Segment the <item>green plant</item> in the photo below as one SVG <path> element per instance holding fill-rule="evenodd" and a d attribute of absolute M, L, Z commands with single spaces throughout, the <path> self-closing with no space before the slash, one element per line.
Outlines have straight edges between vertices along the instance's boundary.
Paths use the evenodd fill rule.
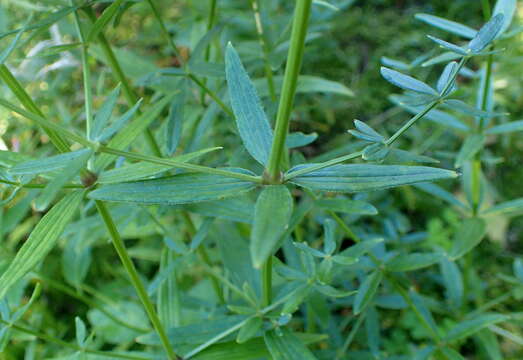
<path fill-rule="evenodd" d="M 11 93 L 0 100 L 0 106 L 40 127 L 60 154 L 39 143 L 32 149 L 39 157 L 3 150 L 0 156 L 0 181 L 6 188 L 4 201 L 11 216 L 5 222 L 21 222 L 29 203 L 45 214 L 19 249 L 15 240 L 5 244 L 14 257 L 3 259 L 0 287 L 1 313 L 0 348 L 14 358 L 19 350 L 9 350 L 12 333 L 31 335 L 46 343 L 36 356 L 139 359 L 161 358 L 174 359 L 303 359 L 386 358 L 380 335 L 380 307 L 402 309 L 408 317 L 401 329 L 410 329 L 421 340 L 392 354 L 409 358 L 461 359 L 460 348 L 471 335 L 482 343 L 489 357 L 501 352 L 494 333 L 520 341 L 518 336 L 497 325 L 520 320 L 517 312 L 487 312 L 509 298 L 480 303 L 480 290 L 467 289 L 475 306 L 465 298 L 465 289 L 480 275 L 466 262 L 466 282 L 459 265 L 485 236 L 487 215 L 521 213 L 521 199 L 484 207 L 488 186 L 481 170 L 490 160 L 484 156 L 486 136 L 520 130 L 519 121 L 489 126 L 489 121 L 506 115 L 494 111 L 492 96 L 493 63 L 515 12 L 516 1 L 499 0 L 491 14 L 485 1 L 485 23 L 479 31 L 432 15 L 418 14 L 420 20 L 471 40 L 464 47 L 430 36 L 446 53 L 409 64 L 385 58 L 381 74 L 389 82 L 407 92 L 391 99 L 415 115 L 388 136 L 357 119 L 347 138 L 353 150 L 318 156 L 322 161 L 307 161 L 302 153 L 289 150 L 312 143 L 317 135 L 289 131 L 297 92 L 321 91 L 350 97 L 353 93 L 341 84 L 316 77 L 300 75 L 313 5 L 329 13 L 338 9 L 325 1 L 297 0 L 292 14 L 268 27 L 266 11 L 285 8 L 278 0 L 269 10 L 256 0 L 250 1 L 246 10 L 255 21 L 264 78 L 252 81 L 237 50 L 219 22 L 218 2 L 210 0 L 203 34 L 187 59 L 175 41 L 156 2 L 113 1 L 101 10 L 97 2 L 72 2 L 46 18 L 0 36 L 16 35 L 1 56 L 0 78 Z M 22 42 L 24 32 L 42 30 L 70 16 L 75 42 L 50 47 L 46 56 L 59 56 L 76 50 L 82 69 L 83 109 L 67 123 L 54 121 L 38 106 L 5 62 Z M 381 203 L 390 188 L 414 184 L 419 189 L 445 201 L 459 212 L 448 235 L 439 230 L 437 244 L 399 239 L 408 232 L 408 221 L 399 210 Z M 136 5 L 154 20 L 178 66 L 163 68 L 145 62 L 135 75 L 131 64 L 140 60 L 115 51 L 105 35 L 112 22 L 115 28 Z M 418 164 L 438 162 L 416 151 L 405 151 L 396 146 L 411 128 L 425 118 L 465 133 L 463 144 L 455 156 L 455 167 L 463 170 L 462 182 L 467 204 L 432 181 L 459 177 L 456 171 Z M 47 330 L 27 314 L 40 295 L 40 284 L 73 297 L 88 307 L 89 331 L 82 318 L 74 316 L 76 343 L 61 340 L 74 332 L 66 329 Z M 103 290 L 91 287 L 85 280 L 94 258 L 95 244 L 109 237 L 122 266 L 115 270 L 109 261 L 97 266 L 119 280 Z M 459 100 L 458 76 L 471 74 L 465 64 L 486 58 L 476 107 Z M 422 296 L 412 274 L 430 270 L 439 264 L 438 276 L 446 289 L 445 307 L 437 297 Z M 422 64 L 446 64 L 434 87 L 404 73 Z M 50 276 L 39 264 L 62 244 L 64 282 Z M 95 87 L 93 57 L 105 63 L 114 79 L 110 82 L 100 75 Z M 35 279 L 35 290 L 27 304 L 21 305 L 22 291 Z M 441 106 L 474 119 L 471 125 L 439 110 Z M 233 155 L 230 150 L 239 143 L 228 135 L 233 122 L 243 147 Z M 515 278 L 506 278 L 522 287 L 521 263 L 515 260 Z M 350 351 L 364 325 L 367 338 Z M 367 222 L 366 217 L 379 214 L 372 201 L 380 201 L 380 216 Z M 95 102 L 94 88 L 101 88 L 103 101 Z M 339 9 L 350 7 L 353 1 L 339 1 Z M 121 283 L 129 279 L 134 291 Z M 283 76 L 277 74 L 285 61 Z M 121 94 L 127 105 L 118 102 Z M 105 91 L 107 81 L 113 90 Z"/>

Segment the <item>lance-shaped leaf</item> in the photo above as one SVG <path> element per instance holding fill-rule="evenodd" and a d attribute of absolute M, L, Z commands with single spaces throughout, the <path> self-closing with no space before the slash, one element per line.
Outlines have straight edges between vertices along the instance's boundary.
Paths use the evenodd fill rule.
<path fill-rule="evenodd" d="M 445 338 L 445 342 L 451 342 L 466 338 L 487 327 L 510 319 L 510 317 L 506 315 L 498 314 L 484 314 L 468 320 L 466 320 L 458 324 L 450 330 Z"/>
<path fill-rule="evenodd" d="M 453 91 L 454 85 L 454 84 L 450 85 L 447 90 L 444 94 L 442 93 L 445 88 L 449 82 L 452 78 L 456 70 L 458 65 L 457 62 L 453 61 L 448 64 L 447 64 L 439 78 L 437 84 L 437 90 L 444 96 Z"/>
<path fill-rule="evenodd" d="M 367 307 L 373 299 L 380 284 L 383 278 L 383 274 L 380 270 L 376 270 L 365 278 L 365 279 L 358 290 L 354 300 L 354 312 L 356 315 L 360 313 L 367 308 Z"/>
<path fill-rule="evenodd" d="M 363 122 L 357 119 L 353 121 L 356 129 L 347 131 L 354 136 L 363 140 L 373 142 L 382 142 L 386 139 L 371 127 Z"/>
<path fill-rule="evenodd" d="M 134 115 L 142 103 L 143 99 L 140 99 L 134 106 L 118 118 L 112 124 L 105 128 L 97 138 L 94 139 L 97 141 L 104 141 L 110 138 L 122 128 Z"/>
<path fill-rule="evenodd" d="M 353 193 L 380 190 L 404 185 L 457 177 L 457 173 L 453 171 L 423 166 L 370 165 L 352 164 L 350 165 L 337 165 L 314 171 L 296 177 L 291 180 L 294 184 L 316 190 Z M 294 171 L 313 166 L 313 164 L 296 166 L 287 173 L 290 174 Z"/>
<path fill-rule="evenodd" d="M 459 55 L 463 56 L 467 55 L 467 51 L 466 49 L 454 44 L 438 38 L 430 35 L 427 35 L 428 38 L 436 43 L 441 46 L 441 47 Z"/>
<path fill-rule="evenodd" d="M 257 93 L 254 86 L 245 70 L 237 53 L 231 44 L 228 44 L 226 52 L 226 75 L 231 103 L 240 136 L 248 152 L 259 162 L 264 165 L 267 163 L 273 139 L 273 134 Z"/>
<path fill-rule="evenodd" d="M 491 207 L 487 209 L 482 213 L 485 215 L 496 215 L 513 216 L 523 214 L 523 198 L 516 199 L 500 203 Z"/>
<path fill-rule="evenodd" d="M 9 169 L 9 173 L 13 175 L 36 175 L 59 170 L 66 168 L 70 164 L 79 160 L 86 156 L 87 153 L 90 153 L 91 149 L 82 149 L 77 151 L 60 154 L 41 159 L 27 161 L 17 164 Z"/>
<path fill-rule="evenodd" d="M 433 95 L 438 95 L 437 91 L 425 83 L 416 79 L 412 77 L 391 69 L 385 67 L 381 67 L 381 73 L 384 78 L 391 83 L 403 89 L 426 94 Z"/>
<path fill-rule="evenodd" d="M 423 268 L 428 267 L 436 263 L 441 260 L 442 256 L 440 253 L 413 253 L 409 254 L 401 254 L 392 259 L 391 261 L 387 262 L 386 267 L 387 270 L 395 272 L 403 272 L 417 270 Z"/>
<path fill-rule="evenodd" d="M 299 338 L 286 328 L 281 328 L 278 330 L 273 330 L 266 332 L 264 338 L 266 346 L 274 360 L 316 360 L 316 358 Z"/>
<path fill-rule="evenodd" d="M 40 195 L 35 202 L 35 208 L 39 211 L 45 210 L 54 199 L 63 186 L 69 181 L 74 179 L 79 173 L 82 168 L 86 165 L 88 160 L 93 153 L 89 148 L 83 155 L 72 162 L 68 162 L 66 167 L 56 175 L 54 179 L 47 184 Z"/>
<path fill-rule="evenodd" d="M 104 185 L 89 194 L 89 198 L 97 200 L 145 204 L 157 204 L 170 205 L 200 202 L 225 198 L 239 195 L 254 188 L 255 184 L 251 182 L 210 174 L 189 173 L 174 176 L 150 180 Z M 249 171 L 241 169 L 228 169 L 226 170 L 253 175 Z"/>
<path fill-rule="evenodd" d="M 182 124 L 184 120 L 185 107 L 185 103 L 187 95 L 188 87 L 187 79 L 182 79 L 179 84 L 181 88 L 181 93 L 177 95 L 170 107 L 168 119 L 166 127 L 166 139 L 167 151 L 168 155 L 172 155 L 175 152 L 181 137 L 182 131 Z"/>
<path fill-rule="evenodd" d="M 256 202 L 253 228 L 251 234 L 250 252 L 253 263 L 255 267 L 260 267 L 272 253 L 277 245 L 280 238 L 288 227 L 293 205 L 292 197 L 286 186 L 283 185 L 265 186 L 260 194 Z"/>
<path fill-rule="evenodd" d="M 97 182 L 101 184 L 107 184 L 134 181 L 144 179 L 163 172 L 172 168 L 172 166 L 147 162 L 139 162 L 112 169 L 102 173 L 99 177 Z M 203 155 L 209 152 L 221 149 L 220 147 L 216 147 L 212 148 L 204 149 L 198 151 L 169 158 L 171 160 L 183 163 Z"/>
<path fill-rule="evenodd" d="M 460 150 L 456 159 L 455 164 L 456 167 L 462 167 L 466 161 L 470 160 L 472 157 L 482 149 L 485 141 L 485 136 L 481 134 L 473 134 L 467 137 Z"/>
<path fill-rule="evenodd" d="M 54 206 L 40 221 L 17 253 L 14 259 L 9 265 L 0 278 L 0 300 L 7 294 L 12 286 L 36 266 L 40 261 L 44 259 L 54 246 L 62 233 L 66 225 L 70 222 L 81 202 L 83 197 L 83 191 L 76 191 L 69 194 Z"/>
<path fill-rule="evenodd" d="M 415 15 L 415 18 L 430 25 L 445 31 L 464 37 L 464 38 L 471 39 L 475 37 L 477 33 L 477 31 L 465 25 L 449 20 L 437 16 L 421 13 Z"/>
<path fill-rule="evenodd" d="M 477 53 L 481 52 L 486 47 L 495 39 L 500 32 L 504 24 L 504 16 L 501 12 L 490 19 L 479 31 L 473 39 L 469 42 L 468 47 L 472 52 Z"/>
<path fill-rule="evenodd" d="M 480 243 L 486 233 L 486 225 L 484 220 L 479 218 L 470 218 L 465 220 L 464 220 L 454 237 L 453 242 L 453 246 L 449 254 L 450 260 L 455 260 L 463 256 L 470 251 Z"/>
<path fill-rule="evenodd" d="M 501 134 L 515 132 L 519 131 L 523 131 L 523 120 L 517 120 L 519 121 L 514 121 L 494 126 L 486 131 L 487 134 Z"/>
<path fill-rule="evenodd" d="M 494 8 L 493 13 L 495 15 L 499 14 L 503 14 L 504 18 L 503 19 L 503 23 L 499 32 L 497 36 L 499 37 L 501 35 L 507 30 L 510 25 L 512 21 L 517 8 L 517 0 L 498 0 Z"/>
<path fill-rule="evenodd" d="M 288 149 L 300 147 L 309 145 L 317 139 L 318 135 L 317 133 L 305 134 L 301 132 L 295 132 L 289 134 L 286 139 L 286 145 Z"/>
<path fill-rule="evenodd" d="M 98 36 L 116 14 L 119 9 L 121 4 L 122 4 L 123 0 L 115 0 L 110 6 L 106 8 L 102 14 L 96 21 L 91 28 L 89 32 L 86 37 L 86 42 L 90 42 L 94 40 L 96 36 Z"/>
<path fill-rule="evenodd" d="M 117 102 L 118 98 L 120 94 L 120 85 L 118 85 L 108 96 L 100 108 L 97 112 L 93 122 L 93 125 L 90 132 L 89 137 L 90 140 L 94 140 L 98 139 L 102 131 L 108 123 L 110 119 Z"/>

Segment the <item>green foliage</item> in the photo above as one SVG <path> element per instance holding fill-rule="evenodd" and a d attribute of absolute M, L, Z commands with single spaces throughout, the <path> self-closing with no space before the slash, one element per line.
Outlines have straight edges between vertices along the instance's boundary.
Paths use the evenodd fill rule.
<path fill-rule="evenodd" d="M 2 359 L 170 359 L 231 360 L 356 359 L 518 359 L 522 358 L 521 300 L 523 296 L 523 261 L 520 257 L 523 207 L 519 183 L 523 122 L 519 68 L 521 33 L 517 0 L 430 2 L 376 0 L 216 1 L 75 1 L 0 2 L 0 89 L 0 351 Z"/>

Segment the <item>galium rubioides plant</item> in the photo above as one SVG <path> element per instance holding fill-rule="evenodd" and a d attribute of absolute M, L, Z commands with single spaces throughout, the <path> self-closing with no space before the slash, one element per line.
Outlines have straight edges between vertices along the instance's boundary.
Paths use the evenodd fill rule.
<path fill-rule="evenodd" d="M 386 58 L 380 72 L 384 79 L 406 92 L 391 99 L 414 115 L 389 137 L 356 119 L 346 142 L 355 142 L 356 151 L 314 163 L 288 150 L 311 143 L 317 136 L 289 131 L 296 94 L 308 86 L 348 95 L 352 92 L 339 84 L 316 77 L 300 75 L 313 6 L 334 10 L 325 1 L 295 0 L 283 76 L 277 76 L 276 47 L 259 0 L 250 0 L 266 74 L 262 83 L 251 79 L 231 38 L 221 44 L 217 1 L 211 0 L 205 34 L 188 58 L 181 55 L 155 1 L 144 1 L 179 66 L 165 69 L 154 67 L 133 82 L 104 34 L 112 22 L 116 27 L 134 2 L 114 0 L 97 16 L 93 2 L 72 2 L 40 22 L 29 21 L 22 27 L 1 36 L 15 35 L 1 56 L 0 78 L 11 93 L 0 98 L 0 106 L 40 127 L 58 152 L 43 157 L 3 150 L 0 156 L 0 181 L 6 188 L 3 205 L 25 200 L 44 214 L 12 258 L 4 262 L 0 278 L 0 349 L 8 352 L 14 332 L 32 336 L 15 340 L 34 343 L 34 337 L 51 346 L 48 354 L 67 358 L 176 359 L 385 359 L 379 320 L 381 308 L 405 309 L 420 326 L 424 340 L 401 350 L 396 358 L 421 359 L 463 359 L 459 352 L 465 339 L 476 337 L 487 342 L 487 354 L 499 352 L 494 333 L 507 336 L 500 324 L 517 319 L 517 315 L 488 312 L 489 308 L 470 309 L 463 305 L 465 293 L 459 262 L 482 241 L 486 232 L 486 215 L 519 211 L 521 200 L 483 207 L 487 185 L 482 173 L 484 145 L 488 136 L 521 130 L 519 122 L 491 125 L 491 121 L 507 115 L 494 110 L 492 87 L 495 57 L 502 51 L 498 44 L 506 40 L 517 2 L 500 0 L 479 30 L 425 13 L 416 16 L 425 23 L 468 39 L 464 46 L 429 36 L 445 53 L 421 62 L 444 66 L 434 86 L 404 73 L 417 67 Z M 27 32 L 42 29 L 69 18 L 77 41 L 47 49 L 52 54 L 76 53 L 82 68 L 84 109 L 77 129 L 51 119 L 29 95 L 6 63 Z M 451 247 L 431 246 L 407 247 L 390 242 L 385 235 L 357 223 L 378 213 L 365 194 L 384 193 L 388 189 L 412 184 L 462 211 L 463 219 Z M 60 291 L 89 306 L 89 326 L 79 317 L 74 317 L 75 343 L 61 339 L 60 332 L 34 329 L 39 323 L 22 320 L 41 295 L 41 285 Z M 428 119 L 464 135 L 463 144 L 455 157 L 455 169 L 418 165 L 437 162 L 432 158 L 397 148 L 400 139 L 416 124 Z M 97 260 L 92 254 L 95 241 L 109 237 L 134 292 L 126 291 L 122 301 L 111 301 L 111 289 L 96 289 L 84 283 L 90 267 Z M 217 117 L 234 125 L 243 147 L 239 162 L 216 154 L 228 146 L 203 147 L 205 131 L 214 136 L 212 120 Z M 451 300 L 445 310 L 419 292 L 410 274 L 438 265 Z M 95 101 L 91 58 L 105 62 L 117 84 L 99 105 Z M 40 264 L 51 253 L 63 245 L 64 282 L 48 277 Z M 459 75 L 480 79 L 477 105 L 460 100 Z M 459 178 L 460 172 L 468 204 L 432 182 Z M 131 249 L 125 239 L 140 237 L 159 239 L 150 252 Z M 37 282 L 29 303 L 19 306 L 22 291 L 34 278 Z M 364 353 L 350 351 L 363 325 L 367 341 L 356 340 Z M 482 70 L 472 74 L 467 63 L 487 59 Z M 311 220 L 322 229 L 306 237 L 303 231 Z M 473 120 L 470 124 L 442 111 L 443 107 Z M 153 95 L 138 96 L 137 85 L 145 86 Z M 187 117 L 198 118 L 191 129 L 183 125 Z M 516 276 L 521 283 L 521 263 L 515 263 Z M 120 97 L 124 98 L 128 106 L 121 112 Z M 148 152 L 138 142 L 143 134 Z M 132 259 L 153 260 L 153 266 Z M 188 279 L 200 282 L 192 290 Z M 197 164 L 198 159 L 214 166 Z M 259 97 L 263 85 L 268 91 Z"/>

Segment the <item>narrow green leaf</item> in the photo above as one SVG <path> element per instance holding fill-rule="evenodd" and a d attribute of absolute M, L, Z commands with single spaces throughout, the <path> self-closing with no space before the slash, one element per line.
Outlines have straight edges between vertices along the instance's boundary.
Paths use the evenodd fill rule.
<path fill-rule="evenodd" d="M 420 166 L 373 165 L 350 164 L 352 165 L 336 165 L 295 177 L 291 180 L 294 184 L 315 190 L 353 193 L 380 190 L 404 185 L 450 178 L 456 178 L 458 175 L 453 171 L 435 168 Z M 292 174 L 292 172 L 301 169 L 315 165 L 313 164 L 300 165 L 291 169 L 287 174 Z"/>
<path fill-rule="evenodd" d="M 399 70 L 405 71 L 409 71 L 410 67 L 410 65 L 402 61 L 397 60 L 386 57 L 381 57 L 381 64 L 387 67 L 390 67 L 395 68 Z"/>
<path fill-rule="evenodd" d="M 457 157 L 455 163 L 455 167 L 461 167 L 483 148 L 485 140 L 485 136 L 481 134 L 473 134 L 468 136 L 463 144 Z"/>
<path fill-rule="evenodd" d="M 472 52 L 477 53 L 481 52 L 485 48 L 495 39 L 500 32 L 503 26 L 505 26 L 504 16 L 502 13 L 498 13 L 498 14 L 492 17 L 478 32 L 468 45 L 468 47 Z"/>
<path fill-rule="evenodd" d="M 174 176 L 150 180 L 105 185 L 89 193 L 89 198 L 99 200 L 145 204 L 159 204 L 170 205 L 191 203 L 225 198 L 239 195 L 252 189 L 256 186 L 251 182 L 209 174 L 193 173 L 187 173 Z M 242 169 L 227 169 L 239 173 L 252 174 Z"/>
<path fill-rule="evenodd" d="M 437 91 L 428 85 L 423 82 L 416 79 L 412 77 L 391 69 L 385 67 L 381 67 L 381 73 L 384 78 L 391 83 L 403 89 L 426 94 L 433 95 L 438 95 Z"/>
<path fill-rule="evenodd" d="M 108 184 L 134 181 L 144 179 L 158 174 L 173 168 L 172 166 L 147 162 L 138 162 L 103 172 L 96 181 L 101 184 Z M 217 147 L 213 148 L 203 149 L 198 151 L 169 158 L 171 160 L 183 163 L 204 155 L 210 152 L 222 149 L 221 147 Z"/>
<path fill-rule="evenodd" d="M 57 45 L 52 46 L 48 47 L 37 53 L 34 57 L 43 57 L 57 55 L 64 52 L 73 50 L 83 45 L 79 42 L 75 42 L 77 43 L 72 43 Z"/>
<path fill-rule="evenodd" d="M 349 291 L 339 290 L 329 285 L 323 284 L 321 285 L 317 284 L 314 288 L 324 295 L 328 297 L 337 298 L 342 298 L 346 297 L 351 296 L 357 293 L 357 291 L 351 290 L 353 291 Z"/>
<path fill-rule="evenodd" d="M 118 85 L 108 96 L 100 108 L 97 112 L 95 117 L 93 123 L 89 137 L 90 140 L 94 140 L 98 139 L 103 130 L 108 123 L 110 119 L 117 102 L 118 98 L 120 94 L 120 85 Z"/>
<path fill-rule="evenodd" d="M 12 52 L 16 47 L 24 31 L 23 30 L 18 31 L 17 35 L 15 37 L 8 47 L 3 51 L 0 54 L 0 65 L 4 63 Z"/>
<path fill-rule="evenodd" d="M 440 270 L 443 277 L 443 281 L 445 285 L 446 291 L 445 295 L 450 306 L 454 308 L 458 308 L 461 306 L 463 299 L 464 286 L 463 285 L 463 278 L 460 270 L 458 266 L 455 262 L 450 260 L 444 257 L 440 262 Z"/>
<path fill-rule="evenodd" d="M 86 37 L 86 42 L 91 42 L 101 33 L 111 20 L 116 14 L 119 9 L 121 4 L 122 4 L 123 0 L 115 0 L 110 6 L 106 8 L 102 14 L 96 21 L 92 26 L 89 32 Z"/>
<path fill-rule="evenodd" d="M 246 322 L 241 328 L 235 340 L 240 344 L 244 343 L 256 336 L 256 335 L 260 330 L 263 324 L 262 318 L 258 317 L 253 317 Z"/>
<path fill-rule="evenodd" d="M 375 270 L 374 272 L 367 276 L 361 285 L 355 297 L 353 306 L 354 312 L 357 315 L 364 311 L 374 298 L 378 288 L 383 278 L 383 273 L 379 270 Z"/>
<path fill-rule="evenodd" d="M 298 78 L 296 93 L 323 93 L 334 94 L 349 97 L 354 97 L 354 92 L 341 83 L 315 76 L 307 75 L 300 75 Z M 266 78 L 257 78 L 253 82 L 260 96 L 263 97 L 269 96 L 270 94 Z M 283 81 L 283 76 L 277 76 L 273 77 L 276 94 L 281 92 Z"/>
<path fill-rule="evenodd" d="M 245 147 L 252 157 L 263 165 L 267 163 L 273 139 L 273 134 L 257 93 L 247 73 L 244 68 L 236 51 L 230 43 L 226 51 L 226 74 L 229 91 L 230 99 L 239 133 Z"/>
<path fill-rule="evenodd" d="M 305 134 L 301 132 L 295 132 L 289 134 L 286 139 L 286 145 L 288 149 L 289 149 L 306 146 L 310 144 L 316 140 L 318 136 L 318 134 L 317 133 Z"/>
<path fill-rule="evenodd" d="M 401 254 L 395 257 L 390 261 L 386 265 L 387 270 L 394 272 L 403 272 L 416 270 L 431 266 L 441 260 L 442 256 L 440 253 L 412 253 L 410 254 Z"/>
<path fill-rule="evenodd" d="M 282 185 L 275 185 L 273 186 L 267 186 L 263 189 L 258 198 L 256 203 L 253 228 L 251 234 L 250 252 L 254 266 L 258 268 L 262 265 L 275 249 L 281 236 L 282 236 L 289 225 L 289 221 L 292 213 L 293 203 L 292 197 L 286 186 Z"/>
<path fill-rule="evenodd" d="M 443 105 L 449 108 L 457 111 L 466 115 L 477 117 L 481 117 L 490 118 L 508 115 L 507 113 L 500 113 L 483 111 L 476 108 L 462 101 L 453 99 L 449 99 L 444 101 Z"/>
<path fill-rule="evenodd" d="M 482 213 L 485 215 L 500 215 L 513 216 L 523 214 L 523 197 L 518 199 L 512 200 L 505 202 L 503 202 L 489 208 Z"/>
<path fill-rule="evenodd" d="M 172 96 L 166 96 L 148 108 L 146 108 L 144 112 L 133 121 L 126 126 L 123 130 L 118 132 L 109 142 L 106 146 L 116 149 L 123 149 L 130 145 L 135 139 L 145 131 L 152 121 L 154 121 L 163 110 L 166 105 L 171 101 Z M 106 154 L 102 154 L 96 159 L 94 167 L 96 172 L 99 172 L 113 161 L 117 157 L 114 155 Z"/>
<path fill-rule="evenodd" d="M 466 338 L 487 327 L 495 324 L 509 320 L 510 318 L 509 316 L 500 314 L 482 314 L 484 315 L 477 316 L 471 319 L 461 322 L 451 329 L 450 329 L 445 338 L 446 342 L 452 342 Z"/>
<path fill-rule="evenodd" d="M 181 91 L 174 100 L 170 107 L 169 114 L 166 127 L 166 138 L 167 154 L 172 155 L 176 150 L 181 137 L 182 131 L 182 126 L 184 119 L 185 107 L 185 103 L 187 95 L 188 87 L 187 79 L 183 79 L 179 84 L 181 89 Z"/>
<path fill-rule="evenodd" d="M 452 90 L 454 86 L 450 86 L 448 91 L 444 94 L 442 94 L 442 92 L 446 86 L 447 84 L 452 78 L 458 66 L 458 62 L 452 61 L 450 63 L 445 66 L 444 70 L 440 76 L 437 83 L 437 89 L 439 93 L 444 96 L 450 93 Z"/>
<path fill-rule="evenodd" d="M 487 130 L 486 131 L 487 134 L 492 134 L 490 135 L 498 134 L 502 134 L 520 131 L 523 131 L 523 120 L 518 120 L 520 121 L 513 121 L 502 124 L 497 125 L 492 127 Z"/>
<path fill-rule="evenodd" d="M 415 18 L 430 25 L 440 29 L 465 38 L 470 39 L 475 38 L 477 31 L 465 25 L 449 20 L 437 16 L 421 13 L 415 15 Z"/>
<path fill-rule="evenodd" d="M 74 179 L 86 165 L 93 152 L 89 149 L 80 157 L 68 163 L 55 177 L 52 181 L 50 181 L 42 191 L 40 195 L 35 201 L 35 208 L 39 211 L 45 210 L 54 199 L 58 193 L 66 183 Z"/>
<path fill-rule="evenodd" d="M 324 230 L 324 246 L 323 251 L 324 253 L 329 255 L 333 254 L 336 249 L 337 245 L 336 240 L 336 223 L 331 219 L 329 218 L 325 220 L 323 228 Z"/>
<path fill-rule="evenodd" d="M 86 156 L 92 150 L 88 149 L 83 149 L 75 151 L 61 154 L 41 159 L 31 160 L 17 164 L 9 169 L 9 173 L 13 175 L 36 175 L 64 169 L 72 163 Z"/>
<path fill-rule="evenodd" d="M 443 347 L 438 351 L 448 360 L 465 360 L 465 358 L 460 354 L 456 351 L 451 348 L 447 347 Z"/>
<path fill-rule="evenodd" d="M 367 161 L 369 161 L 381 163 L 389 154 L 391 149 L 386 144 L 380 143 L 375 143 L 364 148 L 362 155 L 362 158 Z"/>
<path fill-rule="evenodd" d="M 347 199 L 338 198 L 334 199 L 321 199 L 316 201 L 316 205 L 325 210 L 343 213 L 358 215 L 374 215 L 378 214 L 378 210 L 371 204 L 360 200 L 353 200 Z"/>
<path fill-rule="evenodd" d="M 463 256 L 470 251 L 480 243 L 486 233 L 486 225 L 484 220 L 479 218 L 469 218 L 464 220 L 455 235 L 453 241 L 453 246 L 449 254 L 450 260 L 455 260 Z"/>
<path fill-rule="evenodd" d="M 342 251 L 340 255 L 347 257 L 354 258 L 358 258 L 371 250 L 379 244 L 385 240 L 382 238 L 374 238 L 372 239 L 366 240 L 356 244 Z"/>
<path fill-rule="evenodd" d="M 413 289 L 411 289 L 408 294 L 412 302 L 414 308 L 421 316 L 424 320 L 430 327 L 434 333 L 437 333 L 438 331 L 436 324 L 431 312 L 427 307 L 425 299 L 421 296 Z"/>
<path fill-rule="evenodd" d="M 494 8 L 493 13 L 495 15 L 499 14 L 503 14 L 504 18 L 503 19 L 503 23 L 499 32 L 498 37 L 506 32 L 512 22 L 514 16 L 516 12 L 517 6 L 517 0 L 498 0 Z"/>
<path fill-rule="evenodd" d="M 430 35 L 427 35 L 428 38 L 433 41 L 439 45 L 443 48 L 448 50 L 461 56 L 466 56 L 467 54 L 467 50 L 459 46 Z"/>
<path fill-rule="evenodd" d="M 84 194 L 83 191 L 76 191 L 67 195 L 48 212 L 40 221 L 17 253 L 14 259 L 0 277 L 0 300 L 6 296 L 12 286 L 36 266 L 40 261 L 44 259 L 54 246 L 62 233 L 65 227 L 72 219 L 81 203 Z"/>
<path fill-rule="evenodd" d="M 141 104 L 144 99 L 140 99 L 135 105 L 116 120 L 109 126 L 104 129 L 101 133 L 95 140 L 100 142 L 108 139 L 121 129 L 122 129 L 125 124 L 132 118 L 137 111 Z"/>
<path fill-rule="evenodd" d="M 75 317 L 76 341 L 78 346 L 83 347 L 86 339 L 87 331 L 85 324 L 79 317 Z"/>
<path fill-rule="evenodd" d="M 264 340 L 273 360 L 315 360 L 316 358 L 298 337 L 289 330 L 285 328 L 281 328 L 276 330 L 271 330 L 265 333 Z"/>

